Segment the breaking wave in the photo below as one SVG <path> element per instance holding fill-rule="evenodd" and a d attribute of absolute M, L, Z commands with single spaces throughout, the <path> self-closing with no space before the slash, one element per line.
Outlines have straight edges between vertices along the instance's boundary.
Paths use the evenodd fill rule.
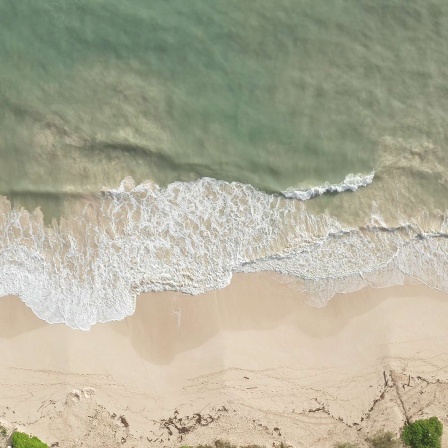
<path fill-rule="evenodd" d="M 96 323 L 122 319 L 134 313 L 137 294 L 147 291 L 175 290 L 194 295 L 228 285 L 234 272 L 273 271 L 291 276 L 297 280 L 297 286 L 314 306 L 324 306 L 335 293 L 355 290 L 367 285 L 384 286 L 419 281 L 448 292 L 448 214 L 441 214 L 428 232 L 417 218 L 392 227 L 386 227 L 378 211 L 372 212 L 363 226 L 349 226 L 325 214 L 311 213 L 303 202 L 261 192 L 248 185 L 205 178 L 192 182 L 175 182 L 163 189 L 150 181 L 136 186 L 131 178 L 126 178 L 117 189 L 106 189 L 76 217 L 61 220 L 50 227 L 44 226 L 42 213 L 14 209 L 6 198 L 0 198 L 0 296 L 16 294 L 41 318 L 50 323 L 65 323 L 71 327 L 86 330 Z"/>
<path fill-rule="evenodd" d="M 287 198 L 297 199 L 303 201 L 308 200 L 314 197 L 322 195 L 326 193 L 338 193 L 346 191 L 356 191 L 359 187 L 364 187 L 372 183 L 375 173 L 373 172 L 365 175 L 359 174 L 348 174 L 342 182 L 338 184 L 331 184 L 327 182 L 322 185 L 308 188 L 298 189 L 291 188 L 283 192 L 284 196 Z"/>

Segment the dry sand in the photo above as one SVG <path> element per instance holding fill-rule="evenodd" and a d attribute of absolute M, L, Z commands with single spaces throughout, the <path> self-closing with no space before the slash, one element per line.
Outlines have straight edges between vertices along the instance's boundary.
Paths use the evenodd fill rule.
<path fill-rule="evenodd" d="M 380 429 L 398 431 L 406 420 L 435 415 L 448 424 L 448 295 L 422 286 L 403 286 L 376 290 L 368 288 L 355 293 L 338 295 L 322 310 L 304 304 L 297 292 L 270 273 L 236 275 L 228 288 L 198 296 L 164 293 L 146 294 L 138 298 L 136 314 L 122 321 L 97 325 L 89 332 L 76 331 L 61 325 L 49 325 L 39 319 L 16 297 L 0 298 L 0 420 L 34 434 L 55 447 L 179 447 L 184 444 L 209 443 L 218 438 L 241 444 L 255 443 L 267 446 L 284 442 L 296 447 L 331 447 L 338 441 L 351 441 L 365 447 L 364 438 Z"/>

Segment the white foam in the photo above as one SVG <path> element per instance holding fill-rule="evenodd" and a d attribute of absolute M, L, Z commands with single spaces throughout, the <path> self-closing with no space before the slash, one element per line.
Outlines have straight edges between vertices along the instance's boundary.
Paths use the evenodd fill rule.
<path fill-rule="evenodd" d="M 347 226 L 328 216 L 309 213 L 304 203 L 261 192 L 248 185 L 204 178 L 194 182 L 175 182 L 163 189 L 151 183 L 136 185 L 127 177 L 117 189 L 106 189 L 95 209 L 90 206 L 80 215 L 62 223 L 57 229 L 44 227 L 41 213 L 11 210 L 5 198 L 0 199 L 0 281 L 0 295 L 17 294 L 40 317 L 51 323 L 62 323 L 85 330 L 95 323 L 122 319 L 134 312 L 136 295 L 145 291 L 173 290 L 196 294 L 227 286 L 234 272 L 276 271 L 296 278 L 298 288 L 308 295 L 310 303 L 322 307 L 336 293 L 356 290 L 366 285 L 380 286 L 417 281 L 448 291 L 448 245 L 446 216 L 440 220 L 442 227 L 424 235 L 416 225 L 408 224 L 385 231 L 380 212 L 374 206 L 370 224 L 362 229 Z"/>
<path fill-rule="evenodd" d="M 296 189 L 297 188 L 291 188 L 283 192 L 283 193 L 286 198 L 297 199 L 303 201 L 309 200 L 314 197 L 322 195 L 326 193 L 338 193 L 346 191 L 355 191 L 361 187 L 364 187 L 372 183 L 375 173 L 372 172 L 368 174 L 348 174 L 342 182 L 338 184 L 331 184 L 326 181 L 323 185 L 312 187 Z"/>

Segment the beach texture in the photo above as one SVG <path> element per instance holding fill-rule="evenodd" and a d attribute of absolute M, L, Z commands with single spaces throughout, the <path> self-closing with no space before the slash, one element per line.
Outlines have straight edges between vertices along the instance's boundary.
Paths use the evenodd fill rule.
<path fill-rule="evenodd" d="M 409 420 L 436 415 L 447 425 L 448 211 L 448 71 L 448 3 L 443 1 L 367 0 L 186 1 L 108 0 L 3 0 L 0 9 L 0 425 L 33 433 L 53 447 L 177 447 L 226 439 L 238 445 L 256 443 L 267 447 L 284 442 L 295 447 L 331 448 L 336 442 L 354 442 L 365 448 L 365 437 L 381 429 L 397 432 Z"/>
<path fill-rule="evenodd" d="M 120 322 L 97 325 L 88 333 L 74 331 L 63 325 L 49 325 L 38 319 L 15 297 L 2 298 L 0 335 L 2 400 L 0 419 L 61 447 L 99 446 L 116 447 L 178 447 L 226 439 L 238 445 L 256 443 L 266 447 L 282 441 L 296 447 L 333 447 L 336 442 L 350 441 L 365 447 L 365 437 L 383 429 L 397 433 L 406 421 L 436 415 L 447 425 L 448 372 L 446 355 L 448 304 L 445 294 L 422 286 L 406 286 L 381 289 L 366 288 L 355 293 L 338 295 L 322 310 L 310 307 L 286 284 L 271 274 L 236 275 L 230 286 L 222 290 L 193 297 L 170 292 L 142 295 L 138 300 L 136 314 Z"/>

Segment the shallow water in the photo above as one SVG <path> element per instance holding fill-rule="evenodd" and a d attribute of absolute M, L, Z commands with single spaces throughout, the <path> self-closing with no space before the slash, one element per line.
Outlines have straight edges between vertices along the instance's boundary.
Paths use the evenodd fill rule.
<path fill-rule="evenodd" d="M 194 180 L 205 176 L 251 184 L 266 191 L 283 191 L 290 186 L 341 182 L 348 173 L 368 173 L 378 167 L 378 149 L 382 138 L 428 140 L 445 147 L 448 55 L 444 43 L 448 38 L 447 6 L 441 1 L 409 3 L 402 1 L 353 1 L 343 2 L 305 1 L 216 2 L 132 2 L 78 0 L 73 2 L 24 0 L 20 2 L 5 1 L 0 4 L 0 100 L 1 104 L 0 191 L 32 208 L 39 205 L 50 215 L 57 215 L 67 195 L 95 193 L 104 185 L 115 186 L 128 174 L 139 182 L 151 178 L 162 186 L 177 180 Z"/>
<path fill-rule="evenodd" d="M 336 292 L 352 290 L 367 284 L 392 284 L 417 280 L 446 290 L 446 256 L 448 165 L 447 135 L 448 7 L 443 1 L 375 1 L 296 1 L 156 2 L 107 0 L 43 1 L 0 2 L 0 190 L 14 205 L 12 211 L 6 199 L 1 201 L 0 264 L 0 294 L 18 293 L 41 318 L 85 329 L 97 321 L 122 318 L 133 312 L 135 294 L 144 290 L 175 289 L 192 293 L 225 286 L 235 271 L 274 270 L 294 276 L 316 305 L 323 305 Z M 329 190 L 334 192 L 303 202 L 281 196 L 287 190 L 291 197 L 305 199 Z M 345 177 L 360 173 L 356 186 L 347 190 Z M 117 188 L 130 175 L 137 185 L 149 178 L 156 183 L 137 187 L 129 179 Z M 31 211 L 41 208 L 34 216 L 18 210 L 20 205 Z"/>

